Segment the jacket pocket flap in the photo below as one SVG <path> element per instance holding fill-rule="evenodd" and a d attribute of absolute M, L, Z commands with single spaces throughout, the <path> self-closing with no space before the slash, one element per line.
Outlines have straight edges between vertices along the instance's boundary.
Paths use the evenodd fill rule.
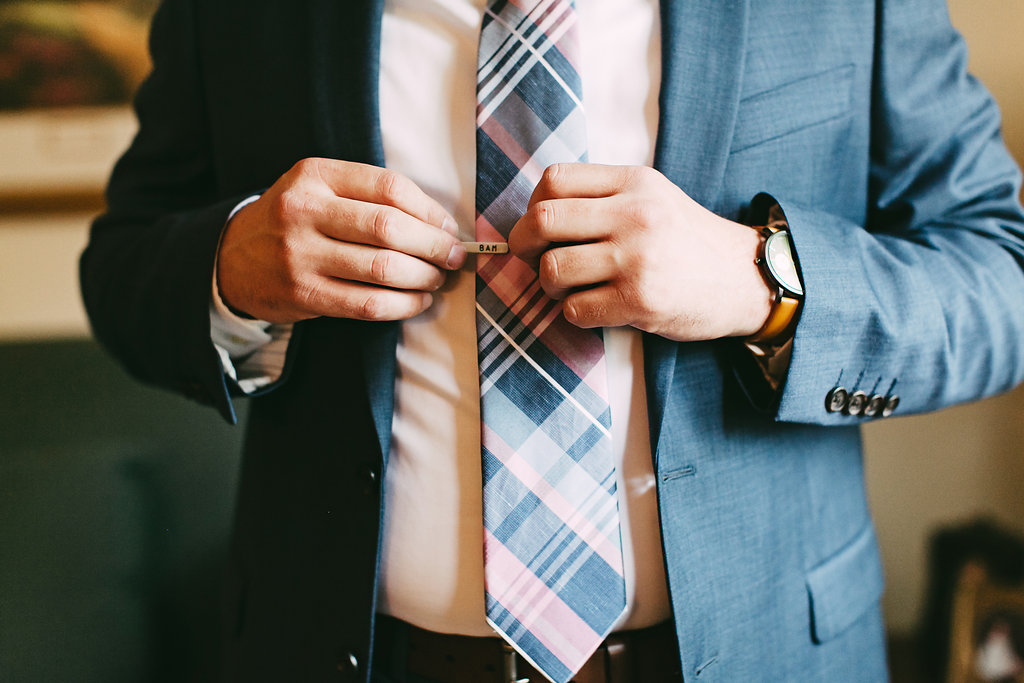
<path fill-rule="evenodd" d="M 807 586 L 810 598 L 812 635 L 815 642 L 824 642 L 840 634 L 855 622 L 870 608 L 877 605 L 883 591 L 884 582 L 882 567 L 873 526 L 869 523 L 854 540 L 834 555 L 807 573 Z"/>
<path fill-rule="evenodd" d="M 731 153 L 735 153 L 817 124 L 839 118 L 849 113 L 855 65 L 847 64 L 796 80 L 748 97 L 740 102 Z"/>

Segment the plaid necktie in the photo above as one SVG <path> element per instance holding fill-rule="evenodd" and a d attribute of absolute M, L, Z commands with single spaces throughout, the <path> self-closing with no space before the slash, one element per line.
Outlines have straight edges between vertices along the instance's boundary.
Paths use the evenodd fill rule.
<path fill-rule="evenodd" d="M 566 681 L 588 660 L 625 608 L 625 597 L 614 464 L 611 457 L 605 359 L 601 331 L 575 328 L 561 314 L 561 304 L 545 296 L 533 269 L 517 257 L 480 255 L 477 267 L 477 322 L 481 378 L 486 602 L 487 617 L 494 629 L 539 670 L 556 683 Z M 522 213 L 544 169 L 553 162 L 586 161 L 586 137 L 578 72 L 577 17 L 572 0 L 491 0 L 483 18 L 478 68 L 476 235 L 480 241 L 504 241 Z"/>

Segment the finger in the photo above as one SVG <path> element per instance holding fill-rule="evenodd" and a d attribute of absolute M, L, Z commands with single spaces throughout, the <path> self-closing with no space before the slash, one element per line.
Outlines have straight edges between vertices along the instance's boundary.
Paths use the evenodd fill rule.
<path fill-rule="evenodd" d="M 323 234 L 338 241 L 389 249 L 422 259 L 435 266 L 447 269 L 456 269 L 462 266 L 466 258 L 465 247 L 451 234 L 393 207 L 348 199 L 334 199 L 325 203 L 315 221 L 316 228 Z"/>
<path fill-rule="evenodd" d="M 532 205 L 509 233 L 509 248 L 512 253 L 528 261 L 534 260 L 553 244 L 590 242 L 609 238 L 617 221 L 613 212 L 617 204 L 612 198 L 596 199 L 591 198 L 583 199 L 568 199 L 546 200 Z"/>
<path fill-rule="evenodd" d="M 457 226 L 453 217 L 435 200 L 428 195 L 415 183 L 403 175 L 391 170 L 360 163 L 330 159 L 313 158 L 301 161 L 292 169 L 297 174 L 318 179 L 337 196 L 395 208 L 426 223 L 445 230 L 453 235 L 457 233 Z"/>
<path fill-rule="evenodd" d="M 571 198 L 598 198 L 611 196 L 627 189 L 642 175 L 653 170 L 645 167 L 617 166 L 583 163 L 565 163 L 552 165 L 546 168 L 531 197 L 530 204 L 548 199 Z"/>
<path fill-rule="evenodd" d="M 578 327 L 584 328 L 607 327 L 621 327 L 632 323 L 631 311 L 624 303 L 617 289 L 609 283 L 590 289 L 575 292 L 567 296 L 563 303 L 563 313 L 567 321 Z"/>
<path fill-rule="evenodd" d="M 538 271 L 540 283 L 546 294 L 553 299 L 562 299 L 573 290 L 598 285 L 615 279 L 620 269 L 614 246 L 606 242 L 593 243 L 554 248 L 544 253 L 540 260 Z"/>
<path fill-rule="evenodd" d="M 324 257 L 318 271 L 321 275 L 337 279 L 354 281 L 401 290 L 436 291 L 444 282 L 445 278 L 444 271 L 416 257 L 397 251 L 355 244 L 340 244 Z"/>
<path fill-rule="evenodd" d="M 432 294 L 424 292 L 395 290 L 357 282 L 336 280 L 329 278 L 320 278 L 303 303 L 310 312 L 320 316 L 373 321 L 401 320 L 413 317 L 428 309 L 433 301 Z"/>

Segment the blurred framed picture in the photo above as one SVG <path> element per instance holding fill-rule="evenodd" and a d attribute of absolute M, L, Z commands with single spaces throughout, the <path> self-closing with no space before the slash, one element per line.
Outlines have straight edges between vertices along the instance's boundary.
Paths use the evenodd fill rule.
<path fill-rule="evenodd" d="M 135 123 L 128 103 L 150 68 L 147 45 L 149 22 L 159 0 L 0 0 L 0 151 L 0 209 L 42 211 L 101 206 L 102 189 L 113 163 L 134 135 Z"/>
<path fill-rule="evenodd" d="M 1024 584 L 1008 585 L 993 581 L 981 563 L 973 561 L 967 563 L 960 574 L 954 599 L 950 655 L 947 683 L 1024 683 Z"/>

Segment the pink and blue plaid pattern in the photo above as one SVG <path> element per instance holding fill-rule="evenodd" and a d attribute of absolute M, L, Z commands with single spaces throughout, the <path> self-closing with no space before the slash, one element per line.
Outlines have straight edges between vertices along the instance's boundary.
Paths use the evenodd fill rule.
<path fill-rule="evenodd" d="M 516 256 L 478 256 L 477 317 L 481 379 L 484 500 L 486 609 L 491 626 L 555 683 L 567 682 L 596 649 L 626 607 L 614 466 L 611 455 L 604 346 L 600 330 L 583 330 L 570 325 L 561 314 L 561 304 L 546 297 L 533 270 Z M 577 61 L 576 12 L 570 0 L 499 0 L 490 3 L 483 20 L 478 71 L 476 234 L 480 241 L 503 241 L 522 214 L 544 169 L 553 162 L 586 161 L 586 139 Z"/>

